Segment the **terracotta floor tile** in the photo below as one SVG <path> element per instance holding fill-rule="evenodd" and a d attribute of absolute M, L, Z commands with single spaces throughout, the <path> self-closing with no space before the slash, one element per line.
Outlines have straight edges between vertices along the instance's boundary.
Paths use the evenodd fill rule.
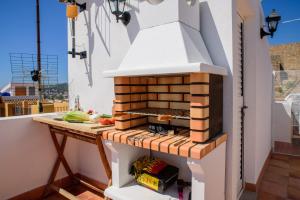
<path fill-rule="evenodd" d="M 55 195 L 51 195 L 51 196 L 44 199 L 45 200 L 68 200 L 68 199 L 58 194 L 53 194 Z"/>
<path fill-rule="evenodd" d="M 296 157 L 285 155 L 273 154 L 270 161 L 266 171 L 262 179 L 262 183 L 258 189 L 258 200 L 300 200 L 300 157 Z M 282 147 L 287 149 L 291 147 L 282 145 L 280 143 L 281 147 Z"/>
<path fill-rule="evenodd" d="M 282 168 L 273 166 L 270 166 L 267 168 L 267 172 L 273 173 L 284 176 L 289 176 L 289 169 Z"/>
<path fill-rule="evenodd" d="M 287 188 L 288 198 L 295 200 L 300 200 L 300 190 L 297 188 L 291 187 L 289 187 Z"/>
<path fill-rule="evenodd" d="M 296 178 L 300 178 L 300 170 L 291 169 L 289 173 L 289 176 L 292 177 Z"/>
<path fill-rule="evenodd" d="M 77 185 L 66 189 L 69 192 L 75 196 L 79 198 L 77 199 L 84 200 L 104 200 L 103 195 L 97 194 L 92 192 L 92 191 L 85 187 L 81 185 Z M 68 200 L 62 196 L 58 194 L 54 194 L 45 199 L 46 200 Z"/>
<path fill-rule="evenodd" d="M 287 189 L 286 185 L 281 185 L 271 182 L 263 180 L 261 185 L 260 190 L 261 192 L 265 192 L 275 195 L 273 196 L 278 196 L 284 198 L 288 197 L 287 196 Z"/>
<path fill-rule="evenodd" d="M 289 181 L 288 186 L 295 187 L 293 188 L 298 188 L 300 191 L 300 178 L 289 177 Z"/>
<path fill-rule="evenodd" d="M 290 163 L 286 161 L 283 160 L 271 159 L 269 163 L 270 166 L 273 166 L 282 168 L 289 169 L 290 167 Z"/>
<path fill-rule="evenodd" d="M 268 171 L 264 174 L 263 179 L 263 180 L 272 182 L 282 185 L 286 185 L 284 186 L 288 185 L 289 181 L 289 177 L 287 176 L 285 176 L 274 173 Z"/>
<path fill-rule="evenodd" d="M 295 145 L 290 143 L 282 142 L 275 142 L 274 147 L 274 152 L 284 154 L 300 156 L 300 147 L 299 145 Z"/>
<path fill-rule="evenodd" d="M 276 196 L 270 193 L 266 192 L 259 192 L 257 199 L 258 200 L 284 200 L 286 199 L 278 196 Z"/>
<path fill-rule="evenodd" d="M 290 162 L 290 167 L 295 170 L 299 170 L 300 172 L 300 159 L 298 158 L 290 158 L 289 164 Z"/>
<path fill-rule="evenodd" d="M 84 200 L 82 199 L 86 199 L 90 198 L 90 192 L 89 191 L 85 191 L 85 192 L 80 193 L 82 194 L 77 195 L 78 198 Z"/>
<path fill-rule="evenodd" d="M 285 162 L 289 162 L 289 156 L 284 155 L 280 154 L 273 153 L 275 154 L 272 154 L 271 158 L 273 159 L 287 161 Z"/>

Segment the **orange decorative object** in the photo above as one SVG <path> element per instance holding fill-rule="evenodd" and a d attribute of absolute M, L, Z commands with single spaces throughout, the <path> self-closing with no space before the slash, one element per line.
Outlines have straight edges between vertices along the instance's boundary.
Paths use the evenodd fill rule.
<path fill-rule="evenodd" d="M 72 18 L 73 19 L 77 17 L 78 15 L 78 9 L 77 5 L 73 4 L 69 4 L 71 5 L 67 5 L 67 8 L 66 15 L 68 18 Z"/>

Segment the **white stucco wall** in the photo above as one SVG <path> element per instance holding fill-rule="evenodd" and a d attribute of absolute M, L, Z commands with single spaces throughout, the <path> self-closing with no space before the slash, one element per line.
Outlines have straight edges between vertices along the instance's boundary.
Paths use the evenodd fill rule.
<path fill-rule="evenodd" d="M 112 105 L 112 101 L 114 97 L 113 79 L 103 78 L 102 71 L 117 68 L 122 59 L 125 55 L 139 28 L 136 20 L 136 16 L 132 13 L 132 20 L 128 27 L 123 26 L 122 23 L 116 24 L 115 18 L 111 16 L 107 1 L 102 0 L 91 0 L 86 2 L 89 12 L 81 13 L 76 22 L 76 33 L 77 51 L 87 50 L 88 57 L 86 60 L 74 59 L 69 57 L 68 73 L 70 102 L 70 107 L 74 107 L 74 99 L 79 94 L 81 106 L 85 109 L 93 109 L 101 113 L 111 113 Z M 103 182 L 107 182 L 107 178 L 100 162 L 99 153 L 96 146 L 79 141 L 78 168 L 80 173 L 87 176 Z M 69 46 L 71 46 L 70 40 L 69 36 Z M 110 151 L 107 156 L 110 157 Z"/>
<path fill-rule="evenodd" d="M 239 157 L 238 146 L 240 145 L 237 137 L 238 127 L 236 122 L 240 111 L 236 105 L 236 94 L 238 90 L 238 84 L 236 60 L 239 56 L 236 37 L 238 33 L 237 18 L 238 9 L 246 18 L 245 29 L 247 33 L 245 46 L 246 50 L 246 104 L 250 107 L 246 112 L 246 139 L 245 165 L 246 181 L 254 184 L 267 155 L 271 148 L 271 90 L 272 78 L 271 67 L 268 55 L 267 42 L 259 38 L 259 30 L 262 19 L 260 15 L 260 0 L 245 1 L 249 4 L 242 3 L 243 9 L 237 4 L 238 0 L 200 0 L 200 31 L 210 54 L 214 64 L 226 67 L 229 73 L 224 79 L 224 130 L 230 135 L 227 143 L 226 168 L 226 191 L 227 199 L 235 199 L 238 195 Z M 126 28 L 122 23 L 116 24 L 115 18 L 111 16 L 106 0 L 89 0 L 88 5 L 89 12 L 81 13 L 77 21 L 77 50 L 87 50 L 89 57 L 85 60 L 73 59 L 69 56 L 69 78 L 70 100 L 72 108 L 76 96 L 79 95 L 82 107 L 86 109 L 92 108 L 100 112 L 111 113 L 113 94 L 113 81 L 109 79 L 104 79 L 102 75 L 103 71 L 118 67 L 141 27 L 146 27 L 150 23 L 154 23 L 162 17 L 157 13 L 150 15 L 151 21 L 140 21 L 141 15 L 149 14 L 145 8 L 146 1 L 130 1 L 131 6 L 129 7 L 132 18 L 130 23 Z M 79 172 L 88 176 L 105 180 L 103 171 L 99 170 L 99 162 L 97 149 L 92 145 L 79 143 Z M 167 17 L 169 13 L 164 13 Z M 69 36 L 69 46 L 71 45 Z"/>
<path fill-rule="evenodd" d="M 111 113 L 113 94 L 113 80 L 103 78 L 102 71 L 113 69 L 118 67 L 141 27 L 146 27 L 148 23 L 153 23 L 162 17 L 156 13 L 152 14 L 153 21 L 142 21 L 138 19 L 148 10 L 144 7 L 147 1 L 131 1 L 130 12 L 132 16 L 131 23 L 126 27 L 121 23 L 117 24 L 110 13 L 107 1 L 103 0 L 88 0 L 88 12 L 81 13 L 76 22 L 77 35 L 76 39 L 78 51 L 87 50 L 88 58 L 84 60 L 69 58 L 68 74 L 69 82 L 70 106 L 74 107 L 74 98 L 79 94 L 81 106 L 85 109 L 94 109 L 102 113 Z M 247 182 L 256 183 L 261 168 L 271 148 L 271 125 L 272 69 L 268 54 L 268 47 L 266 39 L 261 40 L 259 36 L 259 30 L 262 20 L 259 0 L 246 1 L 251 3 L 251 9 L 242 9 L 238 11 L 245 17 L 245 43 L 246 53 L 245 81 L 246 103 L 249 108 L 246 112 L 245 139 L 245 178 Z M 237 185 L 239 170 L 239 159 L 237 129 L 236 123 L 239 111 L 236 105 L 237 84 L 238 84 L 236 60 L 239 55 L 236 38 L 238 33 L 237 18 L 238 0 L 200 0 L 200 30 L 214 64 L 226 67 L 229 73 L 224 79 L 224 131 L 229 134 L 227 145 L 226 166 L 226 193 L 227 199 L 236 199 L 238 194 Z M 45 184 L 47 180 L 56 157 L 56 153 L 46 126 L 38 124 L 32 122 L 30 116 L 13 119 L 0 119 L 0 157 L 1 163 L 0 180 L 8 180 L 0 183 L 0 198 L 5 199 L 15 195 Z M 96 146 L 81 142 L 70 140 L 66 152 L 66 156 L 73 170 L 80 173 L 103 182 L 107 181 L 104 171 L 101 164 Z M 59 177 L 66 175 L 62 170 Z M 69 48 L 71 45 L 71 37 L 69 37 Z M 111 152 L 107 151 L 109 157 Z"/>
<path fill-rule="evenodd" d="M 259 31 L 264 21 L 264 17 L 259 0 L 253 0 L 251 3 L 252 12 L 245 12 L 244 20 L 245 32 L 245 102 L 248 107 L 245 117 L 245 181 L 249 183 L 256 183 L 264 163 L 271 150 L 271 116 L 272 94 L 272 67 L 270 57 L 268 52 L 269 46 L 266 38 L 260 39 Z M 243 15 L 243 12 L 239 14 Z"/>
<path fill-rule="evenodd" d="M 38 123 L 32 121 L 32 116 L 24 116 L 22 117 L 0 118 L 0 161 L 1 159 L 0 168 L 0 199 L 7 199 L 41 186 L 46 185 L 57 157 L 57 154 L 47 127 Z M 78 167 L 77 144 L 76 140 L 68 139 L 66 146 L 65 153 L 66 158 L 70 165 L 70 166 L 74 173 L 78 173 Z M 56 178 L 63 178 L 67 175 L 64 169 L 60 167 L 58 174 Z"/>
<path fill-rule="evenodd" d="M 214 64 L 226 67 L 228 71 L 228 76 L 224 77 L 224 91 L 223 102 L 224 106 L 223 111 L 223 130 L 229 134 L 227 143 L 226 164 L 226 199 L 234 199 L 237 195 L 237 191 L 234 186 L 237 181 L 238 169 L 238 165 L 233 165 L 233 161 L 237 159 L 237 156 L 234 156 L 234 146 L 236 142 L 234 130 L 234 116 L 233 109 L 234 105 L 233 84 L 234 69 L 233 54 L 233 13 L 234 15 L 232 1 L 222 1 L 223 3 L 217 0 L 200 0 L 200 31 L 209 53 Z"/>
<path fill-rule="evenodd" d="M 275 141 L 279 141 L 284 142 L 291 143 L 292 129 L 291 109 L 291 104 L 285 101 L 277 101 L 272 103 L 272 140 L 273 146 Z"/>
<path fill-rule="evenodd" d="M 103 78 L 102 73 L 104 71 L 117 68 L 126 54 L 130 46 L 141 28 L 147 28 L 162 23 L 162 19 L 166 23 L 179 19 L 199 30 L 199 19 L 193 20 L 185 16 L 184 11 L 180 9 L 179 16 L 174 16 L 174 8 L 170 9 L 166 6 L 172 6 L 172 2 L 167 0 L 167 3 L 154 6 L 149 4 L 145 1 L 131 1 L 129 9 L 132 17 L 130 24 L 126 27 L 121 22 L 117 24 L 109 9 L 107 1 L 91 0 L 87 2 L 88 12 L 81 13 L 76 22 L 76 32 L 77 51 L 87 50 L 88 58 L 84 60 L 69 58 L 68 76 L 69 82 L 70 106 L 73 107 L 75 97 L 79 94 L 81 106 L 85 109 L 94 109 L 101 113 L 111 113 L 112 101 L 114 97 L 113 90 L 113 79 Z M 79 172 L 85 175 L 96 179 L 103 182 L 107 181 L 106 177 L 99 163 L 99 157 L 97 148 L 89 144 L 79 142 Z M 228 30 L 223 24 L 228 21 L 221 14 L 217 14 L 219 20 L 218 25 L 222 24 L 221 30 L 213 30 L 216 31 L 223 31 Z M 231 32 L 224 34 L 219 34 L 226 46 L 230 45 L 229 37 Z M 217 8 L 212 8 L 214 13 L 218 13 L 222 6 L 216 1 Z M 162 11 L 165 17 L 158 15 L 157 9 Z M 218 62 L 223 66 L 228 67 L 227 62 Z M 230 16 L 230 7 L 225 13 Z M 69 47 L 71 47 L 71 37 L 69 37 Z M 217 51 L 219 46 L 214 46 L 214 50 Z M 145 15 L 149 18 L 145 21 Z M 230 49 L 226 52 L 230 54 Z M 216 39 L 211 37 L 212 41 Z M 217 53 L 214 57 L 218 57 Z"/>

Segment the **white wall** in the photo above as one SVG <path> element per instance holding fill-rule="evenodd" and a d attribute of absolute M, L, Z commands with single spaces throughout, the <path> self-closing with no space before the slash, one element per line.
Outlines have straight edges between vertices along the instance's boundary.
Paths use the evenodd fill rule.
<path fill-rule="evenodd" d="M 118 67 L 141 27 L 147 27 L 149 21 L 143 22 L 138 19 L 147 12 L 144 6 L 147 1 L 130 1 L 130 12 L 132 16 L 130 24 L 126 27 L 121 24 L 116 24 L 115 18 L 111 16 L 106 0 L 89 0 L 88 5 L 89 12 L 81 13 L 77 21 L 77 44 L 78 50 L 87 50 L 88 59 L 82 60 L 69 58 L 69 85 L 71 108 L 74 104 L 74 98 L 79 95 L 83 108 L 87 109 L 92 108 L 100 112 L 111 113 L 113 94 L 113 81 L 109 79 L 104 79 L 102 75 L 103 71 Z M 201 33 L 214 64 L 226 67 L 229 73 L 224 79 L 224 129 L 229 135 L 227 144 L 226 167 L 226 190 L 227 199 L 234 199 L 238 196 L 237 185 L 239 170 L 239 154 L 238 150 L 239 143 L 237 135 L 238 131 L 237 121 L 239 109 L 236 104 L 236 95 L 238 91 L 238 83 L 236 62 L 240 53 L 237 48 L 237 39 L 238 29 L 236 16 L 238 7 L 237 0 L 200 0 L 200 27 Z M 260 23 L 262 19 L 260 15 L 260 0 L 252 0 L 250 4 L 241 10 L 246 18 L 246 52 L 247 61 L 246 72 L 246 99 L 249 108 L 246 112 L 246 181 L 254 183 L 265 159 L 271 148 L 271 91 L 272 77 L 270 61 L 267 54 L 268 48 L 266 41 L 260 39 L 259 34 Z M 79 171 L 83 174 L 104 179 L 104 173 L 98 169 L 99 162 L 97 149 L 91 145 L 79 143 Z M 162 17 L 156 13 L 152 16 L 153 23 Z M 69 48 L 71 45 L 69 36 Z"/>
<path fill-rule="evenodd" d="M 6 199 L 31 190 L 40 186 L 46 185 L 52 169 L 57 158 L 57 154 L 50 135 L 47 126 L 32 121 L 32 116 L 21 116 L 23 117 L 1 118 L 0 121 L 0 161 L 1 159 L 0 168 L 0 199 Z M 74 173 L 78 172 L 77 142 L 72 139 L 68 139 L 66 146 L 65 153 L 66 158 L 70 165 L 70 166 Z M 57 178 L 61 178 L 67 176 L 65 170 L 60 167 Z"/>
<path fill-rule="evenodd" d="M 234 105 L 233 84 L 234 69 L 233 58 L 233 8 L 233 1 L 226 1 L 212 0 L 200 0 L 200 31 L 209 53 L 214 64 L 226 67 L 228 71 L 228 76 L 224 77 L 224 91 L 223 102 L 224 106 L 223 113 L 223 130 L 228 133 L 226 160 L 226 195 L 227 199 L 233 199 L 237 196 L 234 184 L 235 184 L 237 177 L 237 166 L 232 165 L 236 156 L 234 156 L 234 146 L 236 142 L 234 126 L 234 116 L 237 114 L 233 112 Z"/>
<path fill-rule="evenodd" d="M 81 104 L 84 109 L 91 108 L 103 113 L 111 113 L 113 94 L 113 80 L 103 78 L 102 74 L 104 70 L 114 69 L 118 67 L 142 25 L 138 19 L 142 8 L 146 1 L 131 1 L 130 12 L 132 16 L 131 22 L 126 28 L 122 23 L 116 24 L 115 18 L 111 16 L 107 2 L 103 0 L 89 0 L 87 5 L 89 12 L 81 13 L 76 22 L 77 35 L 76 39 L 78 51 L 87 50 L 88 58 L 83 60 L 69 58 L 69 90 L 71 107 L 74 106 L 74 98 L 79 94 Z M 239 111 L 236 106 L 237 80 L 237 68 L 235 62 L 239 55 L 236 46 L 238 30 L 236 24 L 237 0 L 201 0 L 200 13 L 201 33 L 214 64 L 226 67 L 229 73 L 224 79 L 224 129 L 229 135 L 227 144 L 226 167 L 226 193 L 227 199 L 237 199 L 237 185 L 239 166 L 237 127 L 236 123 Z M 246 21 L 246 102 L 249 108 L 246 112 L 246 182 L 255 183 L 264 161 L 271 148 L 271 128 L 270 123 L 272 76 L 270 62 L 267 58 L 268 47 L 266 41 L 259 38 L 259 30 L 261 19 L 259 15 L 260 9 L 258 0 L 252 0 L 254 16 L 247 14 Z M 5 119 L 0 121 L 0 158 L 1 162 L 0 180 L 8 180 L 4 183 L 0 182 L 0 193 L 4 199 L 39 186 L 45 184 L 56 157 L 55 149 L 45 126 L 31 122 L 31 118 L 19 118 L 15 120 Z M 107 181 L 105 174 L 100 162 L 96 146 L 81 142 L 72 142 L 67 149 L 67 159 L 69 159 L 74 172 L 78 172 L 103 182 Z M 154 21 L 161 17 L 157 14 L 152 16 Z M 69 48 L 71 39 L 69 36 Z"/>
<path fill-rule="evenodd" d="M 244 26 L 245 24 L 245 102 L 248 107 L 245 117 L 245 181 L 249 183 L 256 183 L 264 163 L 271 150 L 271 116 L 272 94 L 272 66 L 269 54 L 269 48 L 266 37 L 261 40 L 259 33 L 261 25 L 264 20 L 264 16 L 261 8 L 260 1 L 256 0 L 252 0 L 251 4 L 253 11 L 252 12 L 244 12 L 246 13 L 244 17 L 245 21 Z M 243 15 L 243 12 L 239 14 Z"/>
<path fill-rule="evenodd" d="M 113 79 L 103 78 L 102 73 L 103 71 L 117 68 L 126 54 L 130 46 L 134 40 L 138 32 L 142 28 L 146 28 L 153 25 L 160 24 L 162 19 L 169 23 L 170 18 L 174 19 L 174 9 L 166 9 L 165 6 L 171 5 L 172 1 L 155 6 L 151 5 L 145 1 L 130 1 L 129 9 L 131 14 L 131 23 L 126 27 L 120 21 L 117 25 L 115 17 L 111 15 L 107 0 L 89 0 L 87 3 L 87 12 L 81 13 L 76 22 L 76 27 L 77 31 L 76 35 L 77 51 L 87 50 L 88 56 L 87 60 L 74 59 L 69 56 L 68 76 L 69 84 L 70 107 L 74 107 L 74 99 L 78 94 L 80 97 L 80 103 L 84 109 L 94 109 L 101 113 L 111 113 L 112 101 L 114 97 L 113 84 Z M 98 150 L 95 146 L 85 143 L 79 142 L 79 172 L 87 176 L 95 178 L 102 182 L 107 181 L 104 171 L 101 167 L 99 160 Z M 163 19 L 154 10 L 159 8 L 164 9 L 164 15 L 169 17 Z M 181 10 L 179 18 L 185 22 L 191 21 L 185 17 Z M 192 20 L 191 25 L 198 29 L 199 24 Z M 71 37 L 69 37 L 69 49 L 71 46 Z M 147 14 L 148 20 L 142 18 Z M 224 37 L 224 41 L 229 42 Z"/>
<path fill-rule="evenodd" d="M 76 22 L 76 27 L 77 31 L 76 35 L 77 51 L 87 50 L 88 57 L 86 60 L 74 59 L 69 56 L 68 72 L 70 103 L 71 109 L 74 105 L 74 99 L 78 94 L 80 97 L 80 103 L 84 109 L 94 109 L 101 113 L 111 113 L 112 105 L 112 101 L 114 97 L 113 79 L 103 78 L 102 73 L 105 70 L 114 69 L 118 67 L 122 60 L 139 29 L 139 25 L 136 19 L 135 13 L 131 11 L 132 16 L 131 23 L 126 27 L 120 22 L 116 24 L 115 19 L 111 14 L 108 5 L 108 1 L 104 0 L 91 0 L 87 2 L 87 12 L 81 13 Z M 95 145 L 79 142 L 78 167 L 80 173 L 87 176 L 98 180 L 102 182 L 107 182 L 105 172 L 101 165 L 98 151 Z M 69 47 L 71 47 L 71 39 L 69 36 Z M 110 155 L 108 151 L 108 159 Z M 135 5 L 136 9 L 139 7 Z"/>
<path fill-rule="evenodd" d="M 292 129 L 291 109 L 291 105 L 287 102 L 285 101 L 277 101 L 272 103 L 272 145 L 276 141 L 291 143 Z"/>

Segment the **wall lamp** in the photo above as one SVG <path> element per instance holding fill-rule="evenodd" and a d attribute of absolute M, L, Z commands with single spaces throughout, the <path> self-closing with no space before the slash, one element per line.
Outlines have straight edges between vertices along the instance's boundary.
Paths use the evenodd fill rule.
<path fill-rule="evenodd" d="M 126 11 L 124 11 L 125 7 L 126 0 L 108 0 L 111 13 L 116 16 L 117 23 L 118 23 L 120 19 L 124 25 L 128 25 L 130 21 L 131 17 L 130 13 Z"/>
<path fill-rule="evenodd" d="M 84 3 L 80 4 L 75 1 L 77 0 L 59 0 L 60 4 L 61 3 L 73 4 L 79 7 L 79 12 L 82 12 L 86 10 L 86 3 Z"/>
<path fill-rule="evenodd" d="M 75 35 L 76 37 L 75 30 L 75 24 L 76 18 L 77 18 L 79 13 L 85 11 L 86 9 L 86 3 L 84 3 L 80 4 L 75 1 L 77 0 L 59 0 L 59 2 L 64 3 L 67 5 L 66 13 L 67 19 L 68 17 L 71 21 L 71 30 L 72 42 L 72 50 L 67 52 L 69 53 L 68 54 L 72 55 L 72 58 L 76 58 L 76 56 L 79 56 L 81 60 L 87 58 L 87 53 L 86 51 L 78 52 L 76 50 L 76 40 Z M 79 12 L 78 10 L 79 7 Z"/>
<path fill-rule="evenodd" d="M 267 17 L 266 18 L 267 25 L 269 32 L 267 32 L 262 28 L 260 29 L 260 33 L 261 39 L 265 36 L 266 36 L 270 35 L 273 39 L 274 32 L 276 32 L 278 25 L 279 21 L 281 20 L 281 16 L 277 13 L 275 9 L 273 9 L 270 15 Z"/>

